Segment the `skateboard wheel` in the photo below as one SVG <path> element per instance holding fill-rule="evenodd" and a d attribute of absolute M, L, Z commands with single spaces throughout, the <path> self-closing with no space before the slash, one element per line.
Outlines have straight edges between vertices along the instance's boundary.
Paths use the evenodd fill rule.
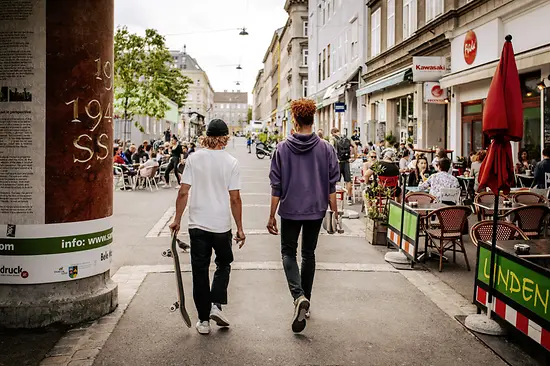
<path fill-rule="evenodd" d="M 175 303 L 171 305 L 170 310 L 171 312 L 175 312 L 178 308 L 179 310 L 179 302 L 175 302 Z"/>

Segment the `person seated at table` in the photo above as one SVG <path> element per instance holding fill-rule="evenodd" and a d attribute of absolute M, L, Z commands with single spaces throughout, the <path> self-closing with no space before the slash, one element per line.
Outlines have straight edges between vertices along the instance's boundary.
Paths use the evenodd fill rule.
<path fill-rule="evenodd" d="M 132 157 L 135 153 L 137 149 L 135 145 L 131 144 L 128 148 L 124 153 L 124 154 L 126 158 L 125 160 L 129 163 L 128 164 L 132 161 Z"/>
<path fill-rule="evenodd" d="M 423 155 L 417 158 L 414 170 L 409 174 L 408 186 L 415 187 L 427 180 L 430 174 L 428 166 L 428 162 L 427 158 Z"/>
<path fill-rule="evenodd" d="M 515 169 L 515 173 L 518 174 L 526 174 L 526 170 L 532 170 L 531 168 L 536 165 L 536 160 L 534 159 L 529 159 L 529 155 L 527 150 L 523 149 L 518 153 L 518 163 L 516 163 Z"/>
<path fill-rule="evenodd" d="M 481 165 L 485 158 L 487 153 L 485 150 L 481 150 L 471 157 L 472 161 L 470 171 L 470 176 L 474 178 L 474 190 L 476 193 L 479 187 L 479 177 Z"/>
<path fill-rule="evenodd" d="M 113 162 L 116 164 L 125 165 L 126 163 L 120 153 L 120 147 L 116 146 L 114 149 Z"/>
<path fill-rule="evenodd" d="M 436 174 L 432 175 L 424 182 L 418 185 L 420 191 L 424 191 L 429 189 L 429 193 L 433 196 L 440 202 L 442 188 L 460 188 L 459 184 L 458 179 L 451 174 L 449 172 L 451 165 L 451 161 L 447 158 L 441 158 L 438 163 L 438 171 Z"/>
<path fill-rule="evenodd" d="M 140 165 L 139 170 L 139 176 L 142 177 L 151 177 L 151 175 L 153 168 L 160 166 L 156 159 L 157 155 L 154 151 L 151 154 L 151 158 L 149 159 L 144 163 Z"/>
<path fill-rule="evenodd" d="M 543 157 L 542 161 L 536 164 L 534 171 L 534 180 L 532 186 L 538 189 L 547 189 L 546 180 L 546 173 L 550 174 L 550 148 L 548 147 L 543 149 L 542 153 Z"/>
<path fill-rule="evenodd" d="M 389 178 L 396 178 L 399 182 L 399 170 L 398 166 L 394 163 L 395 153 L 390 147 L 382 152 L 382 160 L 378 161 L 381 169 L 381 173 L 375 173 L 372 168 L 372 164 L 364 173 L 365 182 L 369 182 L 369 181 L 373 176 L 377 175 L 378 181 L 385 180 Z M 393 193 L 395 198 L 399 202 L 401 194 L 401 188 L 398 186 L 396 186 Z"/>
<path fill-rule="evenodd" d="M 408 170 L 409 158 L 409 154 L 410 154 L 409 150 L 405 149 L 401 151 L 402 155 L 399 161 L 399 168 L 400 172 L 404 172 Z"/>
<path fill-rule="evenodd" d="M 149 160 L 149 156 L 145 151 L 145 147 L 142 145 L 140 145 L 137 150 L 137 151 L 132 157 L 132 162 L 136 165 L 143 163 L 148 160 Z"/>

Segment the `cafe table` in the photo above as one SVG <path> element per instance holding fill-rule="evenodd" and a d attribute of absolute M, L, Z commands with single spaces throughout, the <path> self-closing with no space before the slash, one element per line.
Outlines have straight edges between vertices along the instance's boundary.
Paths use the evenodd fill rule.
<path fill-rule="evenodd" d="M 516 174 L 516 177 L 519 178 L 518 180 L 522 187 L 530 187 L 533 182 L 534 178 L 534 176 L 533 175 L 523 174 Z"/>
<path fill-rule="evenodd" d="M 441 203 L 418 203 L 413 208 L 410 204 L 406 204 L 406 208 L 412 211 L 414 211 L 424 216 L 429 214 L 436 210 L 447 207 L 452 207 L 448 205 Z M 426 257 L 427 243 L 428 239 L 426 234 L 425 236 L 425 248 L 424 252 L 418 252 L 418 261 L 422 260 Z M 425 230 L 427 223 L 424 225 L 422 225 L 422 230 Z M 432 256 L 428 253 L 428 259 Z M 433 254 L 438 256 L 438 253 L 433 253 Z M 448 258 L 443 257 L 445 261 Z"/>
<path fill-rule="evenodd" d="M 513 209 L 526 206 L 525 204 L 514 202 L 512 202 L 511 205 L 505 206 L 503 204 L 499 204 L 499 211 L 509 211 Z M 490 203 L 474 202 L 474 206 L 490 211 L 494 209 L 494 203 Z"/>

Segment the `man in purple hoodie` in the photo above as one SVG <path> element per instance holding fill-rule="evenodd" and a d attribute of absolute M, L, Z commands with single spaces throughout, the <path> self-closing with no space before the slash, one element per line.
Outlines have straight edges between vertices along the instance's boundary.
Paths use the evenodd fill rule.
<path fill-rule="evenodd" d="M 294 299 L 294 313 L 292 321 L 292 330 L 299 333 L 306 327 L 306 320 L 309 316 L 310 301 L 315 270 L 315 251 L 319 234 L 328 206 L 337 214 L 335 186 L 340 177 L 338 161 L 335 150 L 331 145 L 317 136 L 312 128 L 316 105 L 312 100 L 300 99 L 291 103 L 291 108 L 295 133 L 279 144 L 271 163 L 270 179 L 272 188 L 271 210 L 267 228 L 270 233 L 275 235 L 279 233 L 275 216 L 277 209 L 281 219 L 281 248 L 283 265 L 290 291 Z M 302 262 L 300 271 L 296 260 L 298 239 L 302 230 Z"/>

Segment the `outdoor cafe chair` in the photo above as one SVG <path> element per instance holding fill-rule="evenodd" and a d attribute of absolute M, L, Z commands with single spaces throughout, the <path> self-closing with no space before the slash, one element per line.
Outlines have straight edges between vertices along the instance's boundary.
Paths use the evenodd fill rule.
<path fill-rule="evenodd" d="M 531 205 L 512 209 L 500 217 L 502 218 L 506 218 L 506 221 L 513 223 L 522 230 L 525 235 L 530 238 L 538 238 L 542 236 L 546 236 L 546 227 L 548 218 L 550 215 L 550 209 L 548 206 L 541 204 Z"/>
<path fill-rule="evenodd" d="M 116 165 L 112 168 L 114 169 L 113 179 L 114 189 L 120 188 L 124 188 L 125 186 L 124 173 L 122 168 Z"/>
<path fill-rule="evenodd" d="M 416 202 L 420 204 L 430 204 L 436 202 L 436 197 L 427 193 L 423 192 L 409 192 L 405 197 L 405 203 Z M 421 234 L 418 236 L 424 236 L 426 235 L 421 233 L 423 233 L 426 227 L 426 222 L 425 222 L 427 215 L 427 211 L 418 211 L 420 218 L 420 230 Z"/>
<path fill-rule="evenodd" d="M 479 203 L 486 204 L 490 206 L 494 206 L 494 202 L 495 195 L 490 192 L 484 192 L 477 194 L 474 198 L 474 203 Z M 490 210 L 481 208 L 475 205 L 475 209 L 478 217 L 478 221 L 483 221 L 483 220 L 492 218 L 494 210 Z M 499 194 L 499 206 L 503 208 L 503 202 L 509 198 L 503 194 Z"/>
<path fill-rule="evenodd" d="M 463 252 L 468 271 L 470 271 L 470 267 L 463 240 L 463 233 L 472 210 L 466 206 L 449 206 L 434 211 L 426 217 L 428 224 L 431 217 L 436 217 L 439 223 L 437 228 L 427 227 L 426 232 L 427 238 L 425 251 L 428 252 L 428 248 L 434 248 L 438 251 L 439 257 L 439 272 L 441 272 L 443 267 L 443 260 L 445 252 L 449 251 L 453 251 L 453 262 L 456 262 L 456 254 L 457 250 L 456 245 L 460 247 L 458 251 Z"/>
<path fill-rule="evenodd" d="M 515 240 L 519 239 L 524 240 L 528 240 L 527 235 L 518 227 L 510 222 L 502 221 L 497 221 L 497 226 L 496 241 Z M 477 246 L 480 241 L 487 242 L 492 242 L 493 226 L 493 220 L 485 220 L 475 224 L 470 231 L 470 236 L 473 244 Z"/>
<path fill-rule="evenodd" d="M 546 203 L 548 202 L 544 197 L 536 193 L 526 191 L 522 193 L 521 191 L 516 193 L 512 196 L 512 201 L 516 203 L 519 203 L 527 205 Z"/>
<path fill-rule="evenodd" d="M 141 175 L 140 173 L 136 182 L 136 189 L 140 182 L 144 182 L 144 187 L 145 189 L 149 188 L 152 193 L 154 185 L 158 191 L 158 186 L 155 179 L 160 166 L 150 167 L 146 175 Z"/>

